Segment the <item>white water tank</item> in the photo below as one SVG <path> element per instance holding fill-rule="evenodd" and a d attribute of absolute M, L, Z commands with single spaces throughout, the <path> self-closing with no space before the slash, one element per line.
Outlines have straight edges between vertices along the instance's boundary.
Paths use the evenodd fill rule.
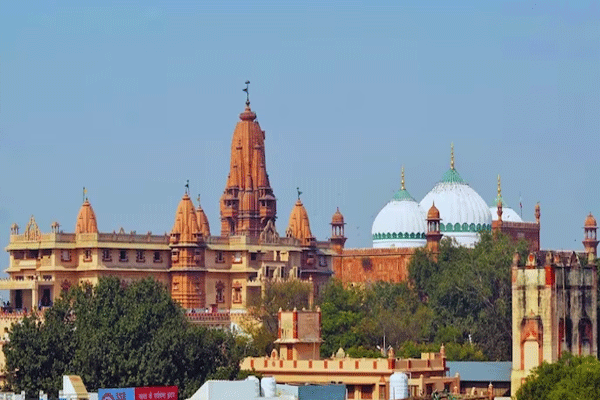
<path fill-rule="evenodd" d="M 261 381 L 261 386 L 264 398 L 265 397 L 276 397 L 276 381 L 274 377 L 264 377 Z"/>
<path fill-rule="evenodd" d="M 409 397 L 408 375 L 404 373 L 398 372 L 394 372 L 390 377 L 390 395 L 389 399 L 394 400 L 405 399 Z"/>
<path fill-rule="evenodd" d="M 259 379 L 255 376 L 254 375 L 250 375 L 245 379 L 248 381 L 252 381 L 254 385 L 254 391 L 255 397 L 260 397 L 260 383 Z"/>

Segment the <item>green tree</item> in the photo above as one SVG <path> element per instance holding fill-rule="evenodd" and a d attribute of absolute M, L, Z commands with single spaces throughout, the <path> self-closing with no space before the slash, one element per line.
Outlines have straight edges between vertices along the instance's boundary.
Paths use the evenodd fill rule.
<path fill-rule="evenodd" d="M 405 283 L 377 282 L 365 288 L 365 311 L 369 310 L 363 320 L 362 328 L 369 342 L 381 348 L 386 348 L 390 346 L 398 348 L 404 341 L 419 341 L 428 340 L 431 334 L 430 329 L 433 316 L 431 309 L 421 302 L 415 292 Z"/>
<path fill-rule="evenodd" d="M 209 330 L 189 324 L 180 307 L 172 299 L 164 286 L 152 279 L 143 279 L 127 285 L 115 277 L 101 279 L 97 286 L 83 285 L 73 288 L 45 313 L 43 321 L 30 316 L 21 324 L 15 325 L 10 334 L 10 341 L 5 347 L 6 365 L 12 388 L 18 391 L 25 390 L 31 396 L 41 389 L 55 395 L 60 387 L 62 374 L 79 374 L 90 391 L 105 387 L 124 387 L 158 385 L 177 385 L 181 396 L 189 397 L 209 377 L 232 378 L 238 374 L 240 352 L 232 335 L 228 332 Z"/>
<path fill-rule="evenodd" d="M 511 238 L 501 234 L 494 238 L 490 232 L 482 232 L 480 240 L 473 249 L 457 246 L 449 240 L 442 240 L 438 261 L 434 261 L 425 250 L 417 251 L 409 266 L 409 273 L 415 289 L 422 300 L 430 306 L 434 313 L 433 329 L 435 342 L 446 341 L 448 333 L 453 332 L 457 343 L 474 342 L 489 359 L 500 360 L 510 359 L 512 338 L 511 326 L 511 293 L 510 268 L 515 250 L 525 257 L 528 248 L 524 240 L 514 244 Z"/>
<path fill-rule="evenodd" d="M 309 307 L 309 297 L 312 290 L 312 285 L 308 282 L 297 279 L 291 279 L 283 281 L 278 280 L 265 282 L 264 290 L 261 297 L 256 299 L 250 304 L 249 311 L 252 319 L 244 328 L 252 334 L 253 342 L 253 348 L 251 354 L 257 356 L 261 356 L 270 353 L 274 346 L 273 342 L 277 339 L 278 325 L 278 315 L 279 309 L 286 310 L 300 309 Z"/>
<path fill-rule="evenodd" d="M 361 326 L 361 324 L 366 315 L 365 302 L 365 294 L 363 289 L 359 287 L 352 287 L 344 288 L 343 284 L 338 280 L 332 278 L 321 292 L 319 298 L 319 302 L 322 314 L 321 320 L 322 325 L 321 329 L 323 342 L 321 346 L 321 356 L 327 357 L 336 352 L 340 347 L 348 351 L 353 348 L 357 349 L 361 346 L 375 347 L 372 343 L 367 343 L 365 333 Z"/>
<path fill-rule="evenodd" d="M 515 396 L 517 400 L 535 400 L 539 399 L 560 400 L 573 400 L 596 399 L 600 398 L 600 362 L 593 356 L 579 357 L 566 353 L 556 362 L 551 364 L 544 362 L 539 367 L 535 368 L 517 392 Z"/>
<path fill-rule="evenodd" d="M 37 314 L 28 315 L 19 323 L 14 324 L 9 335 L 9 341 L 3 347 L 5 358 L 8 385 L 17 391 L 25 390 L 30 395 L 37 393 L 40 389 L 51 393 L 57 393 L 62 387 L 61 373 L 70 372 L 69 365 L 75 353 L 74 324 L 69 303 L 61 299 L 56 302 L 54 306 L 46 311 L 43 319 Z"/>

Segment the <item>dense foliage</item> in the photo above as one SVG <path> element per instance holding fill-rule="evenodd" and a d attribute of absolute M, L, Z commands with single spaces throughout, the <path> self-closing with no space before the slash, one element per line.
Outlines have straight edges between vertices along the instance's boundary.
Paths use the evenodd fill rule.
<path fill-rule="evenodd" d="M 483 232 L 478 244 L 473 249 L 457 246 L 449 240 L 442 240 L 437 261 L 425 250 L 418 250 L 411 260 L 409 268 L 410 282 L 395 284 L 379 282 L 370 285 L 344 288 L 340 282 L 332 281 L 321 294 L 319 301 L 322 311 L 322 329 L 324 342 L 321 348 L 322 356 L 329 356 L 341 347 L 351 356 L 364 356 L 381 354 L 377 351 L 392 345 L 398 355 L 416 357 L 423 351 L 438 351 L 444 342 L 447 356 L 451 360 L 511 360 L 511 295 L 510 268 L 515 250 L 525 256 L 527 247 L 525 242 L 514 243 L 510 238 L 501 235 L 494 239 L 490 233 Z"/>
<path fill-rule="evenodd" d="M 551 364 L 545 362 L 534 370 L 517 392 L 515 396 L 517 400 L 536 400 L 540 399 L 561 400 L 600 399 L 600 361 L 593 356 L 578 357 L 565 353 L 558 362 Z"/>
<path fill-rule="evenodd" d="M 472 249 L 456 246 L 447 240 L 442 240 L 438 262 L 433 261 L 424 250 L 417 252 L 411 261 L 409 271 L 411 279 L 422 300 L 431 308 L 434 314 L 433 329 L 434 337 L 442 341 L 471 342 L 476 343 L 490 360 L 511 360 L 512 337 L 511 292 L 510 269 L 515 251 L 519 252 L 524 260 L 527 253 L 527 244 L 523 241 L 516 244 L 507 236 L 499 235 L 494 239 L 490 233 L 483 232 L 476 246 Z"/>
<path fill-rule="evenodd" d="M 33 315 L 28 316 L 19 324 L 15 324 L 10 333 L 10 341 L 4 347 L 9 385 L 17 392 L 24 390 L 31 396 L 42 390 L 56 395 L 62 384 L 62 374 L 79 374 L 89 390 L 94 391 L 99 388 L 118 387 L 177 385 L 181 396 L 190 397 L 206 379 L 214 377 L 226 379 L 234 377 L 238 373 L 240 355 L 232 334 L 219 330 L 209 330 L 189 324 L 181 308 L 173 301 L 166 288 L 152 279 L 144 279 L 127 285 L 116 278 L 102 278 L 97 286 L 83 285 L 64 293 L 52 308 L 45 311 L 43 318 Z"/>
<path fill-rule="evenodd" d="M 261 296 L 254 299 L 254 303 L 250 305 L 249 312 L 253 319 L 243 328 L 251 334 L 252 338 L 251 346 L 245 350 L 248 354 L 256 356 L 263 356 L 270 353 L 274 346 L 273 342 L 277 339 L 278 325 L 278 313 L 279 309 L 286 310 L 308 308 L 309 304 L 309 297 L 312 287 L 310 283 L 296 279 L 284 281 L 266 281 L 264 291 Z"/>

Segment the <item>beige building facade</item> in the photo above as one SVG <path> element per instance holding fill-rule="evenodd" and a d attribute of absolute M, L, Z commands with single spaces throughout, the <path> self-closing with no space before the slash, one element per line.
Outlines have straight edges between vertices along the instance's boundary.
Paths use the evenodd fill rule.
<path fill-rule="evenodd" d="M 32 216 L 23 231 L 16 223 L 12 225 L 9 244 L 6 248 L 10 256 L 8 278 L 0 280 L 0 290 L 9 290 L 9 303 L 4 310 L 22 312 L 50 306 L 63 290 L 83 282 L 96 283 L 102 276 L 116 276 L 127 281 L 151 276 L 168 287 L 173 298 L 193 315 L 201 311 L 243 313 L 255 298 L 259 297 L 268 280 L 299 279 L 312 281 L 316 294 L 333 273 L 333 253 L 343 245 L 343 218 L 338 210 L 332 220 L 332 239 L 320 242 L 312 235 L 307 211 L 299 197 L 291 213 L 285 233 L 280 236 L 275 226 L 276 202 L 266 169 L 265 137 L 247 100 L 245 109 L 240 115 L 232 136 L 230 171 L 221 200 L 220 236 L 212 235 L 208 219 L 199 203 L 195 205 L 186 189 L 175 212 L 174 224 L 168 235 L 141 234 L 123 231 L 99 232 L 97 218 L 90 201 L 86 198 L 75 220 L 75 231 L 66 233 L 56 221 L 47 232 L 43 232 Z M 206 321 L 204 317 L 192 316 L 192 320 L 220 325 L 222 318 Z"/>
<path fill-rule="evenodd" d="M 389 399 L 390 377 L 394 372 L 402 372 L 408 374 L 409 393 L 413 396 L 424 394 L 431 394 L 435 391 L 457 392 L 460 387 L 460 376 L 448 377 L 445 352 L 443 346 L 440 353 L 423 353 L 420 359 L 401 359 L 395 357 L 393 350 L 388 351 L 387 357 L 377 358 L 356 358 L 348 357 L 342 348 L 329 359 L 320 359 L 321 327 L 321 312 L 318 307 L 315 311 L 305 310 L 279 311 L 279 321 L 278 338 L 275 343 L 279 346 L 279 351 L 275 350 L 268 357 L 248 357 L 241 362 L 241 369 L 256 372 L 266 376 L 273 376 L 278 383 L 297 384 L 313 384 L 342 383 L 346 385 L 348 392 L 348 399 Z"/>
<path fill-rule="evenodd" d="M 543 362 L 556 362 L 564 351 L 577 355 L 590 355 L 597 356 L 597 284 L 596 251 L 597 247 L 595 218 L 591 214 L 586 218 L 584 242 L 585 252 L 579 254 L 575 252 L 553 251 L 531 252 L 524 261 L 516 253 L 512 267 L 512 305 L 513 363 L 511 378 L 511 388 L 513 395 L 533 369 Z"/>

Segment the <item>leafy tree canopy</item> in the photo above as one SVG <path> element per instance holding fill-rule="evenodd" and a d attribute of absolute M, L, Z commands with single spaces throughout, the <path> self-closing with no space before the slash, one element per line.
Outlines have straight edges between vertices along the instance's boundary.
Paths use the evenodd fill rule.
<path fill-rule="evenodd" d="M 600 361 L 593 356 L 579 357 L 564 353 L 558 362 L 550 364 L 545 362 L 533 371 L 516 393 L 516 400 L 535 400 L 539 399 L 558 400 L 573 400 L 600 399 Z"/>
<path fill-rule="evenodd" d="M 13 325 L 8 342 L 4 347 L 9 383 L 15 391 L 25 390 L 31 396 L 42 390 L 56 395 L 62 384 L 62 374 L 80 374 L 89 391 L 107 387 L 125 387 L 163 385 L 177 385 L 181 396 L 189 397 L 207 379 L 213 377 L 232 378 L 238 373 L 240 353 L 231 334 L 218 330 L 208 330 L 188 323 L 180 306 L 174 302 L 164 286 L 152 279 L 143 279 L 127 285 L 116 278 L 101 278 L 97 286 L 84 284 L 65 292 L 52 308 L 45 311 L 43 319 L 34 314 L 26 317 L 21 323 Z"/>
<path fill-rule="evenodd" d="M 511 356 L 511 295 L 510 268 L 515 250 L 525 257 L 527 250 L 526 242 L 514 243 L 510 238 L 503 235 L 494 238 L 489 232 L 483 232 L 477 245 L 472 249 L 459 246 L 447 239 L 441 241 L 439 257 L 435 261 L 425 249 L 419 250 L 414 254 L 409 265 L 410 282 L 396 284 L 381 282 L 353 287 L 345 287 L 338 281 L 332 280 L 321 294 L 319 300 L 322 312 L 322 330 L 324 343 L 321 348 L 321 356 L 329 356 L 341 347 L 352 357 L 370 353 L 381 354 L 380 350 L 391 345 L 400 356 L 418 357 L 422 351 L 439 351 L 442 343 L 446 344 L 446 353 L 449 360 L 509 360 Z"/>
<path fill-rule="evenodd" d="M 266 281 L 262 295 L 255 297 L 249 308 L 249 313 L 252 318 L 243 328 L 252 335 L 252 345 L 247 351 L 247 355 L 261 356 L 269 354 L 274 347 L 273 342 L 277 339 L 278 325 L 278 313 L 279 309 L 286 310 L 308 308 L 309 304 L 309 295 L 312 289 L 312 285 L 310 283 L 296 279 L 282 281 Z"/>

